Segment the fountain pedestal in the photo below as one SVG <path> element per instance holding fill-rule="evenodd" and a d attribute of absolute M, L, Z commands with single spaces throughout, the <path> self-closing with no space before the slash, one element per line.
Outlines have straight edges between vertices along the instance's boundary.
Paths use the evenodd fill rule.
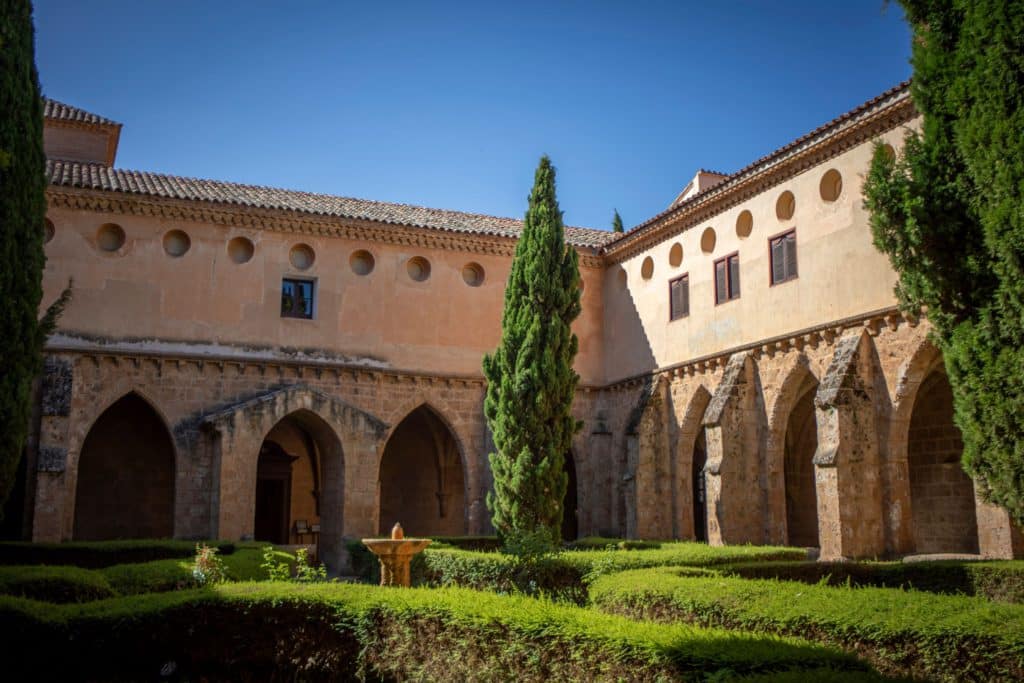
<path fill-rule="evenodd" d="M 431 543 L 431 539 L 404 538 L 404 533 L 400 525 L 396 523 L 390 539 L 362 539 L 362 541 L 379 559 L 381 571 L 381 586 L 402 586 L 409 587 L 411 583 L 410 566 L 412 557 L 423 550 Z"/>

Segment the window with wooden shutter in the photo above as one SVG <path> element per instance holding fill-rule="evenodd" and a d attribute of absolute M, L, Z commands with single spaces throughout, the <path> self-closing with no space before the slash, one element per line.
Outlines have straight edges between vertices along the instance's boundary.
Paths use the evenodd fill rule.
<path fill-rule="evenodd" d="M 689 315 L 689 307 L 688 274 L 672 280 L 669 282 L 670 291 L 670 320 L 676 320 L 685 317 Z"/>
<path fill-rule="evenodd" d="M 715 299 L 717 305 L 740 297 L 740 274 L 738 252 L 715 261 Z"/>
<path fill-rule="evenodd" d="M 794 229 L 769 239 L 771 268 L 771 284 L 778 284 L 796 278 L 798 274 L 797 267 L 796 234 Z"/>

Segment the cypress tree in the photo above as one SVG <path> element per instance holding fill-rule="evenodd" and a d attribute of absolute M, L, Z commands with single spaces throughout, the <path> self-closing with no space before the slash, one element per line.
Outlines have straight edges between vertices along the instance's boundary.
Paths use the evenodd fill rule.
<path fill-rule="evenodd" d="M 613 232 L 618 233 L 623 233 L 624 229 L 621 217 L 616 209 L 614 212 L 612 227 Z"/>
<path fill-rule="evenodd" d="M 41 349 L 46 333 L 36 318 L 42 294 L 41 281 L 44 259 L 42 238 L 45 213 L 45 162 L 42 131 L 43 117 L 38 79 L 34 61 L 34 36 L 31 4 L 26 0 L 0 0 L 0 160 L 0 318 L 0 482 L 0 502 L 5 501 L 11 490 L 17 466 L 22 455 L 29 422 L 29 401 L 31 384 L 41 367 Z"/>
<path fill-rule="evenodd" d="M 942 351 L 954 396 L 955 419 L 964 437 L 964 465 L 988 499 L 1006 508 L 1019 525 L 1024 522 L 1024 227 L 1024 0 L 901 0 L 914 33 L 912 97 L 924 120 L 921 133 L 908 135 L 902 156 L 894 160 L 877 149 L 864 190 L 876 245 L 888 254 L 900 277 L 897 294 L 904 308 L 927 307 L 936 343 Z"/>
<path fill-rule="evenodd" d="M 562 465 L 579 425 L 570 413 L 578 376 L 572 368 L 579 342 L 570 325 L 580 312 L 580 281 L 577 252 L 565 243 L 563 222 L 555 194 L 555 170 L 546 155 L 540 160 L 505 293 L 501 343 L 494 353 L 484 358 L 483 369 L 488 382 L 484 411 L 494 438 L 496 452 L 489 455 L 495 490 L 487 495 L 487 503 L 494 527 L 509 551 L 531 554 L 554 548 L 559 543 L 567 476 Z"/>

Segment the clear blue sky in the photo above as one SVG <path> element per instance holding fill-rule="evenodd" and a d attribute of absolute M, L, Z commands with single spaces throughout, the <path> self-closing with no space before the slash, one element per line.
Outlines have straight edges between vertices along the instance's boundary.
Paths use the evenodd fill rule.
<path fill-rule="evenodd" d="M 607 228 L 617 206 L 628 228 L 663 210 L 700 166 L 730 173 L 909 77 L 909 33 L 898 5 L 880 0 L 833 2 L 487 2 L 187 2 L 36 0 L 37 61 L 44 94 L 124 123 L 117 166 L 508 216 L 522 216 L 539 155 L 549 153 L 558 170 L 558 196 L 568 224 Z"/>

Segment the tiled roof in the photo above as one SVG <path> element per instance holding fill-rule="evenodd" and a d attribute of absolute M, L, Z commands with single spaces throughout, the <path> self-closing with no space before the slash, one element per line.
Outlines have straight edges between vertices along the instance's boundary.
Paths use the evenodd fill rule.
<path fill-rule="evenodd" d="M 712 194 L 719 194 L 726 192 L 738 182 L 747 177 L 766 170 L 783 161 L 806 146 L 843 130 L 861 117 L 875 110 L 881 109 L 909 97 L 910 81 L 905 81 L 890 89 L 746 166 L 738 171 L 728 175 L 720 182 L 654 216 L 625 233 L 625 238 L 633 238 L 645 233 L 670 215 L 684 212 L 695 203 L 703 201 Z"/>
<path fill-rule="evenodd" d="M 81 109 L 45 97 L 43 98 L 44 108 L 44 118 L 65 121 L 110 126 L 121 126 L 121 124 Z"/>
<path fill-rule="evenodd" d="M 51 185 L 181 200 L 214 203 L 272 210 L 291 211 L 314 215 L 352 219 L 361 219 L 396 225 L 428 228 L 445 231 L 517 238 L 522 228 L 522 221 L 515 219 L 297 191 L 112 168 L 103 165 L 53 160 L 47 160 L 47 175 Z M 576 227 L 566 227 L 566 239 L 571 245 L 598 249 L 621 236 L 607 231 Z"/>

